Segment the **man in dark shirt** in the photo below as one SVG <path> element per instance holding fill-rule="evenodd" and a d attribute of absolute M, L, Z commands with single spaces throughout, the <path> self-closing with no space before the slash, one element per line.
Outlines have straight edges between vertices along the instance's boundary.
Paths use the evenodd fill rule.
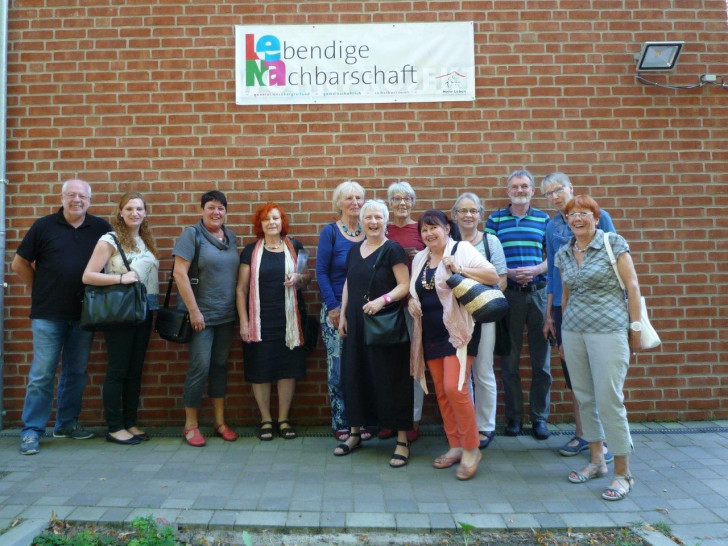
<path fill-rule="evenodd" d="M 62 190 L 62 207 L 58 212 L 39 219 L 32 225 L 16 252 L 11 268 L 32 291 L 32 303 L 30 316 L 33 336 L 33 356 L 22 417 L 24 425 L 21 435 L 21 454 L 31 455 L 39 452 L 39 440 L 44 433 L 52 408 L 54 382 L 59 359 L 61 357 L 61 372 L 58 385 L 57 414 L 53 437 L 69 437 L 75 439 L 90 439 L 94 434 L 80 426 L 78 422 L 87 375 L 86 371 L 93 333 L 80 329 L 81 302 L 83 295 L 82 274 L 100 236 L 112 230 L 108 222 L 86 213 L 90 205 L 91 188 L 85 181 L 74 179 L 64 183 Z"/>

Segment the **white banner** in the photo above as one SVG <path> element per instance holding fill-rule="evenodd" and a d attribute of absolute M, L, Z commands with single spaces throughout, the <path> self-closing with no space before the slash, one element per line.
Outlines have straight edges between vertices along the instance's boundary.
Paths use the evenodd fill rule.
<path fill-rule="evenodd" d="M 236 26 L 236 103 L 241 105 L 424 102 L 471 101 L 475 99 L 474 33 L 472 21 L 448 23 L 305 25 Z"/>

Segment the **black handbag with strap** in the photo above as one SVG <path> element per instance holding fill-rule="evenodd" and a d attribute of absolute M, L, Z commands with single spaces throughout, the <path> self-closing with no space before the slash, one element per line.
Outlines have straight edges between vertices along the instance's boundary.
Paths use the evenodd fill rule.
<path fill-rule="evenodd" d="M 158 310 L 154 327 L 154 331 L 158 333 L 161 338 L 174 343 L 188 343 L 191 339 L 193 332 L 188 311 L 183 309 L 169 308 L 172 285 L 174 281 L 174 261 L 173 261 L 163 306 Z M 198 263 L 201 240 L 200 231 L 194 226 L 195 234 L 195 250 L 193 259 L 190 266 L 189 273 L 190 281 L 192 285 L 198 284 Z"/>
<path fill-rule="evenodd" d="M 387 346 L 410 342 L 404 314 L 404 310 L 400 301 L 396 301 L 382 307 L 379 312 L 374 315 L 363 314 L 365 345 L 370 346 Z M 377 256 L 365 295 L 365 302 L 370 300 L 370 292 L 372 283 L 376 274 L 376 270 L 386 254 L 390 251 L 391 244 L 388 240 Z"/>
<path fill-rule="evenodd" d="M 138 281 L 130 284 L 117 284 L 106 286 L 85 285 L 80 322 L 80 328 L 88 331 L 101 330 L 108 330 L 139 325 L 147 318 L 148 306 L 146 288 L 142 282 Z M 130 265 L 121 245 L 116 237 L 112 232 L 112 237 L 122 258 L 127 271 L 131 271 Z"/>

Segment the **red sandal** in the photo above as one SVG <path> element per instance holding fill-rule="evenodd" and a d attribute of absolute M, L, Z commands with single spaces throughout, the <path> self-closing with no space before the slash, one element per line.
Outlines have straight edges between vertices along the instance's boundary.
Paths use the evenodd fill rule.
<path fill-rule="evenodd" d="M 198 427 L 191 427 L 191 428 L 183 430 L 184 438 L 187 444 L 193 447 L 201 447 L 206 445 L 206 441 L 204 437 L 200 432 Z"/>
<path fill-rule="evenodd" d="M 215 436 L 219 436 L 225 441 L 230 442 L 235 441 L 238 437 L 238 435 L 224 423 L 215 426 L 214 431 Z"/>

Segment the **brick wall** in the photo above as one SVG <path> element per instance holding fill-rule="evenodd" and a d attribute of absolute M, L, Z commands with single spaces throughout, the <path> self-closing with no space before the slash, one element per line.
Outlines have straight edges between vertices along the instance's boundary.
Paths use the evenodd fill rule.
<path fill-rule="evenodd" d="M 10 286 L 6 293 L 5 354 L 5 426 L 18 426 L 31 354 L 27 292 L 7 267 L 21 238 L 36 218 L 56 210 L 62 181 L 77 176 L 87 179 L 95 188 L 91 213 L 108 217 L 115 199 L 127 189 L 141 190 L 151 203 L 151 220 L 168 269 L 170 250 L 181 228 L 197 220 L 200 193 L 213 187 L 228 193 L 230 227 L 251 242 L 249 216 L 255 204 L 276 199 L 292 216 L 292 233 L 314 250 L 320 228 L 332 219 L 331 190 L 345 178 L 358 179 L 373 197 L 384 197 L 388 184 L 399 178 L 411 181 L 418 194 L 417 212 L 432 207 L 450 209 L 453 200 L 464 189 L 477 192 L 491 211 L 505 203 L 504 178 L 515 168 L 527 167 L 540 179 L 557 168 L 570 174 L 578 191 L 591 193 L 611 213 L 617 228 L 630 242 L 644 294 L 663 340 L 662 349 L 637 356 L 625 388 L 631 420 L 706 419 L 728 417 L 725 266 L 727 262 L 728 93 L 718 87 L 673 92 L 636 83 L 633 57 L 644 40 L 685 39 L 685 47 L 676 71 L 655 81 L 685 85 L 695 83 L 701 73 L 728 75 L 728 27 L 725 0 L 347 1 L 347 2 L 206 0 L 201 2 L 139 0 L 135 2 L 13 0 L 9 11 L 8 188 L 6 273 Z M 234 24 L 476 21 L 477 100 L 471 103 L 237 107 L 234 100 Z M 179 425 L 183 418 L 181 391 L 186 368 L 186 352 L 153 336 L 146 362 L 141 420 L 145 424 Z M 293 412 L 295 422 L 328 423 L 325 364 L 322 349 L 309 356 L 309 377 L 299 385 Z M 230 422 L 247 425 L 258 420 L 249 386 L 242 381 L 241 346 L 238 340 L 231 355 Z M 102 336 L 96 336 L 83 417 L 85 424 L 102 424 L 100 393 L 106 364 Z M 554 361 L 553 421 L 572 419 L 559 364 Z M 315 285 L 306 294 L 310 307 L 318 309 Z M 434 397 L 428 397 L 427 419 L 436 420 Z M 548 208 L 544 198 L 535 198 L 535 207 Z"/>

